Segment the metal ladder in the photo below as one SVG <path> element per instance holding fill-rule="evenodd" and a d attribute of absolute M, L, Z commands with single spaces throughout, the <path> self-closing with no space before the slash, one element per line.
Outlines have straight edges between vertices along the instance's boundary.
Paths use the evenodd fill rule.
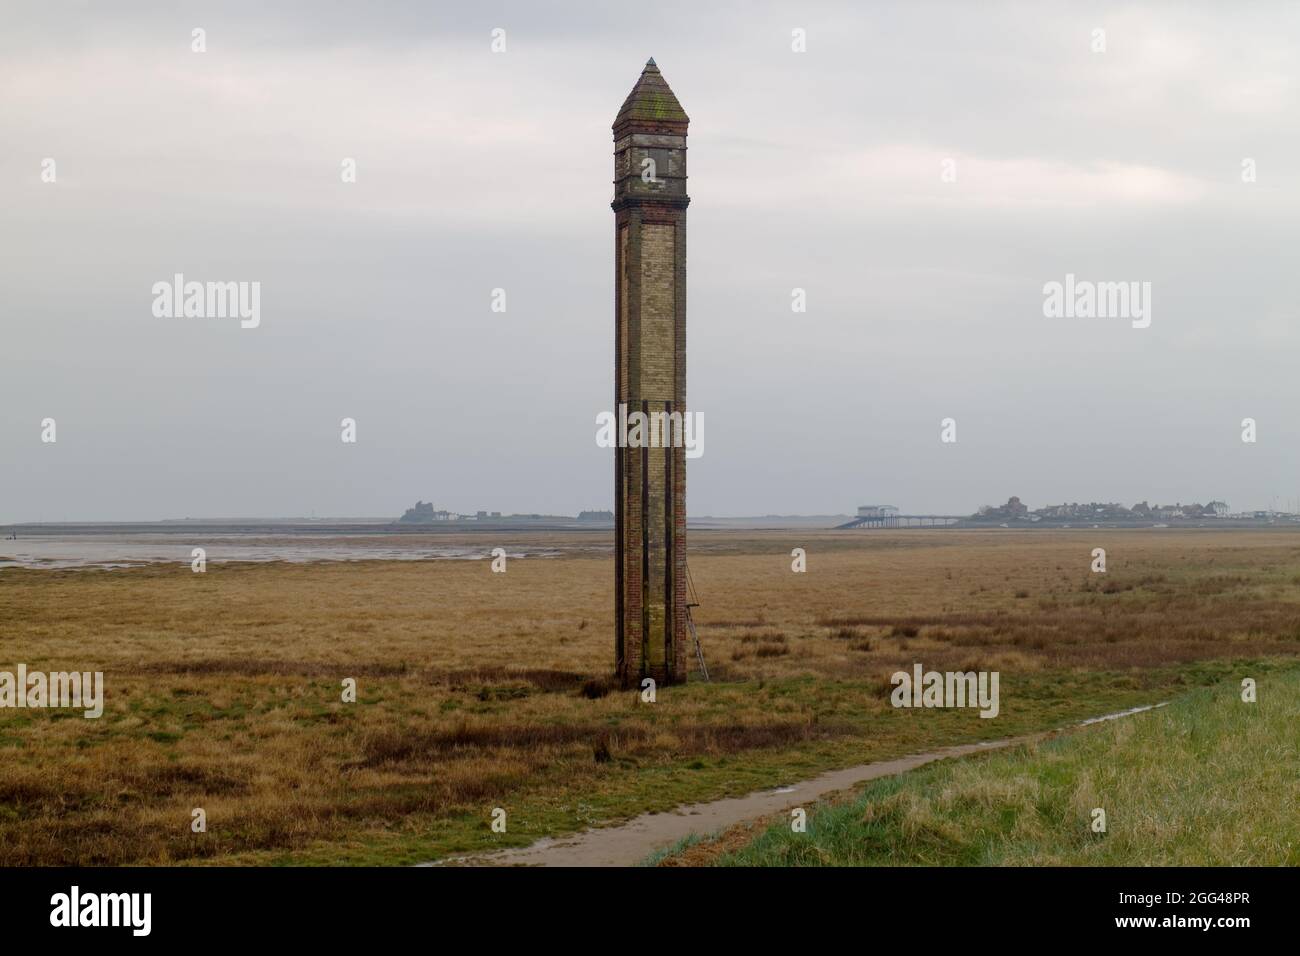
<path fill-rule="evenodd" d="M 686 606 L 686 618 L 693 639 L 695 651 L 700 670 L 706 682 L 710 680 L 697 630 L 693 620 L 691 609 L 699 606 L 698 596 L 688 564 L 686 569 L 688 589 L 688 602 Z"/>

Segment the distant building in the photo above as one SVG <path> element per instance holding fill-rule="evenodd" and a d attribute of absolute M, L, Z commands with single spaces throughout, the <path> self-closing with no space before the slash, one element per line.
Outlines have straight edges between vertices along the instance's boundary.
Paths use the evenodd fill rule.
<path fill-rule="evenodd" d="M 1213 500 L 1206 506 L 1215 516 L 1222 516 L 1229 514 L 1229 506 L 1223 501 Z"/>
<path fill-rule="evenodd" d="M 407 510 L 399 520 L 402 523 L 426 523 L 438 521 L 450 521 L 455 517 L 451 512 L 440 510 L 435 511 L 432 504 L 418 500 L 415 506 Z"/>
<path fill-rule="evenodd" d="M 874 518 L 895 516 L 899 514 L 899 508 L 891 505 L 867 505 L 865 506 L 859 506 L 857 510 L 857 516 L 861 518 L 867 517 Z"/>

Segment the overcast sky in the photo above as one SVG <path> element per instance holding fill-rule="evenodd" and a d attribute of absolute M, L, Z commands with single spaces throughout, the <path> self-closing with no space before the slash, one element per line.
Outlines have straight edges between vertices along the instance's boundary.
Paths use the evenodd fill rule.
<path fill-rule="evenodd" d="M 689 115 L 688 404 L 706 420 L 704 456 L 689 463 L 691 514 L 835 513 L 884 502 L 911 512 L 965 513 L 1016 493 L 1032 507 L 1067 500 L 1227 501 L 1235 508 L 1283 506 L 1300 497 L 1300 297 L 1300 7 L 1290 4 L 795 4 L 277 3 L 2 3 L 0 66 L 0 521 L 129 520 L 191 516 L 398 515 L 419 497 L 449 510 L 566 513 L 612 506 L 612 452 L 595 445 L 595 415 L 613 404 L 612 118 L 651 55 Z M 261 326 L 244 330 L 237 319 L 154 317 L 152 285 L 180 272 L 188 279 L 261 282 Z M 1082 280 L 1151 282 L 1151 327 L 1116 318 L 1045 318 L 1043 286 L 1072 273 Z M 357 420 L 357 443 L 340 442 L 341 418 Z M 940 442 L 940 421 L 956 419 L 957 443 Z M 1257 443 L 1240 440 L 1244 417 L 1258 421 Z M 492 289 L 507 290 L 507 312 L 490 311 Z M 791 312 L 793 288 L 806 289 L 807 313 Z M 41 442 L 44 418 L 57 421 L 57 443 Z M 191 52 L 193 29 L 206 30 L 206 53 Z M 806 53 L 791 51 L 793 29 L 806 29 Z M 356 183 L 341 182 L 346 157 L 356 158 Z M 496 27 L 505 29 L 506 53 L 490 51 Z M 1243 183 L 1244 159 L 1254 160 L 1258 181 Z"/>

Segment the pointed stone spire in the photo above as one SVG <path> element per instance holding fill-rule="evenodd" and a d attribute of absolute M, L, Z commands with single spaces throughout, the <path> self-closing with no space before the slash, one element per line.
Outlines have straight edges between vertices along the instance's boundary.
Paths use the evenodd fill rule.
<path fill-rule="evenodd" d="M 653 58 L 649 58 L 638 80 L 626 99 L 613 124 L 613 130 L 617 135 L 621 130 L 634 126 L 641 129 L 683 133 L 690 120 L 663 77 Z"/>

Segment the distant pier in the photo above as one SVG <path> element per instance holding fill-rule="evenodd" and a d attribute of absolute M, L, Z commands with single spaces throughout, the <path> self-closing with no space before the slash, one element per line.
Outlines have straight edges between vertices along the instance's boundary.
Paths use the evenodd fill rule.
<path fill-rule="evenodd" d="M 968 519 L 970 516 L 936 515 L 909 515 L 889 513 L 885 514 L 863 515 L 841 525 L 834 530 L 885 528 L 924 527 L 936 527 L 952 525 Z"/>

